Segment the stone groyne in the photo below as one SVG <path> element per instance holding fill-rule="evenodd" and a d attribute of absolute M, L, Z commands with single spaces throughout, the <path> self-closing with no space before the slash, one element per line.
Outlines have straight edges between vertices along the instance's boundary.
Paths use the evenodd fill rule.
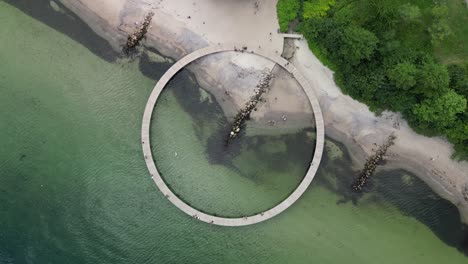
<path fill-rule="evenodd" d="M 151 23 L 153 15 L 155 14 L 153 12 L 149 12 L 145 17 L 143 21 L 139 26 L 136 31 L 129 35 L 127 39 L 127 41 L 124 48 L 125 53 L 129 53 L 128 52 L 136 47 L 146 34 Z"/>
<path fill-rule="evenodd" d="M 245 121 L 249 118 L 251 112 L 255 110 L 257 105 L 262 99 L 262 95 L 266 93 L 268 90 L 272 76 L 269 72 L 265 72 L 261 74 L 259 83 L 256 87 L 254 91 L 254 95 L 250 99 L 245 105 L 245 107 L 240 110 L 236 116 L 233 124 L 230 130 L 227 140 L 227 144 L 239 134 Z"/>
<path fill-rule="evenodd" d="M 368 158 L 365 164 L 362 172 L 358 178 L 355 182 L 352 187 L 354 191 L 358 192 L 362 191 L 369 177 L 373 175 L 378 165 L 382 161 L 388 150 L 394 143 L 396 136 L 392 133 L 387 139 L 387 141 L 377 149 L 373 155 Z"/>

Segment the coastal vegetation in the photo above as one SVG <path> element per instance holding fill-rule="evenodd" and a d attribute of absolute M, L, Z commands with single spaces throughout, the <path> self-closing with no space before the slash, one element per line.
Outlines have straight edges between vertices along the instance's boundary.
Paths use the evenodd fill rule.
<path fill-rule="evenodd" d="M 295 0 L 299 7 L 295 15 L 290 14 L 294 1 L 279 0 L 277 8 L 280 22 L 289 25 L 280 27 L 280 31 L 295 30 L 301 32 L 307 40 L 310 48 L 322 62 L 335 71 L 335 80 L 344 92 L 356 99 L 367 104 L 371 110 L 378 113 L 386 109 L 401 112 L 410 125 L 418 132 L 430 136 L 444 135 L 455 147 L 455 158 L 468 159 L 468 113 L 467 109 L 468 87 L 468 49 L 466 45 L 468 40 L 468 9 L 463 0 L 427 1 L 407 0 Z M 300 23 L 289 23 L 293 21 Z"/>
<path fill-rule="evenodd" d="M 300 1 L 296 0 L 282 0 L 278 1 L 277 9 L 280 28 L 281 31 L 287 31 L 289 23 L 297 18 L 299 10 L 300 5 Z"/>

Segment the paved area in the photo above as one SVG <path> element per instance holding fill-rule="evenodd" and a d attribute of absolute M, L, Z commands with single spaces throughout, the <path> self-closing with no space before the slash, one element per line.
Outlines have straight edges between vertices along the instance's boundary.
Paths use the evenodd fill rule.
<path fill-rule="evenodd" d="M 284 38 L 300 39 L 304 38 L 303 37 L 303 35 L 299 34 L 288 34 L 284 33 L 286 34 L 279 34 Z"/>
<path fill-rule="evenodd" d="M 235 47 L 242 47 L 245 45 L 239 44 L 233 44 L 231 45 L 219 45 L 203 48 L 187 55 L 174 64 L 161 78 L 154 88 L 148 100 L 145 110 L 142 123 L 142 144 L 145 161 L 152 178 L 165 197 L 181 210 L 196 219 L 212 224 L 224 226 L 243 226 L 258 223 L 269 219 L 279 214 L 285 210 L 298 200 L 300 196 L 304 193 L 312 181 L 316 173 L 321 160 L 324 146 L 324 123 L 319 103 L 313 89 L 302 74 L 289 62 L 276 52 L 274 53 L 257 48 L 252 49 L 248 48 L 243 52 L 256 54 L 271 60 L 281 66 L 293 75 L 303 88 L 309 99 L 312 107 L 316 124 L 316 145 L 314 155 L 310 166 L 303 180 L 290 196 L 274 207 L 256 215 L 238 218 L 227 218 L 210 215 L 202 212 L 188 205 L 174 194 L 168 187 L 157 170 L 152 154 L 150 139 L 150 124 L 155 104 L 162 90 L 175 74 L 188 64 L 199 58 L 212 54 L 227 51 L 235 51 Z"/>

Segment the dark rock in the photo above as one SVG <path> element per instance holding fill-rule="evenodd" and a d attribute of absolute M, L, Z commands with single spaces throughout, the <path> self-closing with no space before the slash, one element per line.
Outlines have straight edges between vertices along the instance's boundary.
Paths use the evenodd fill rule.
<path fill-rule="evenodd" d="M 468 202 L 468 183 L 465 183 L 465 184 L 462 190 L 463 197 L 466 202 Z"/>
<path fill-rule="evenodd" d="M 124 51 L 127 53 L 131 50 L 135 48 L 144 37 L 146 34 L 149 26 L 151 22 L 154 15 L 154 14 L 155 13 L 151 12 L 145 16 L 144 20 L 134 33 L 128 36 L 126 46 L 125 44 Z"/>
<path fill-rule="evenodd" d="M 376 152 L 371 156 L 367 159 L 365 165 L 364 163 L 364 168 L 361 174 L 352 186 L 353 191 L 361 192 L 363 188 L 367 181 L 367 179 L 373 175 L 380 161 L 382 161 L 389 147 L 393 145 L 396 137 L 392 133 L 387 139 L 386 143 L 380 146 Z M 468 196 L 464 197 L 468 202 Z M 466 194 L 468 195 L 468 189 Z"/>
<path fill-rule="evenodd" d="M 271 76 L 269 73 L 263 73 L 260 81 L 258 85 L 255 87 L 259 88 L 255 90 L 255 93 L 247 103 L 246 103 L 244 108 L 239 111 L 235 118 L 230 130 L 227 140 L 227 144 L 240 133 L 243 123 L 249 118 L 252 111 L 256 109 L 256 106 L 258 102 L 262 101 L 262 96 L 267 90 L 270 84 Z M 243 49 L 247 49 L 247 47 L 243 47 Z"/>

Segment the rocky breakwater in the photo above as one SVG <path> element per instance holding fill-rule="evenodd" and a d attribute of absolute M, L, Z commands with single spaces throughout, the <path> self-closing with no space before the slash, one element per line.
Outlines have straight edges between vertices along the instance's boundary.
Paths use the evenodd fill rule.
<path fill-rule="evenodd" d="M 235 117 L 233 125 L 231 127 L 227 140 L 228 145 L 234 138 L 238 136 L 243 126 L 245 121 L 250 117 L 251 112 L 256 110 L 256 107 L 259 102 L 262 101 L 262 97 L 268 90 L 272 76 L 269 72 L 263 72 L 260 77 L 259 83 L 254 90 L 254 95 L 250 99 L 245 105 L 245 107 L 241 109 Z"/>
<path fill-rule="evenodd" d="M 382 161 L 388 150 L 394 143 L 396 136 L 392 133 L 387 139 L 385 143 L 378 148 L 373 155 L 368 158 L 365 164 L 362 172 L 358 178 L 352 186 L 353 190 L 357 192 L 362 191 L 369 177 L 373 175 L 378 165 Z"/>
<path fill-rule="evenodd" d="M 149 12 L 141 23 L 135 23 L 140 26 L 138 26 L 137 30 L 128 36 L 127 41 L 124 48 L 125 53 L 127 53 L 131 50 L 135 48 L 144 37 L 146 34 L 151 23 L 154 14 L 153 12 Z"/>

